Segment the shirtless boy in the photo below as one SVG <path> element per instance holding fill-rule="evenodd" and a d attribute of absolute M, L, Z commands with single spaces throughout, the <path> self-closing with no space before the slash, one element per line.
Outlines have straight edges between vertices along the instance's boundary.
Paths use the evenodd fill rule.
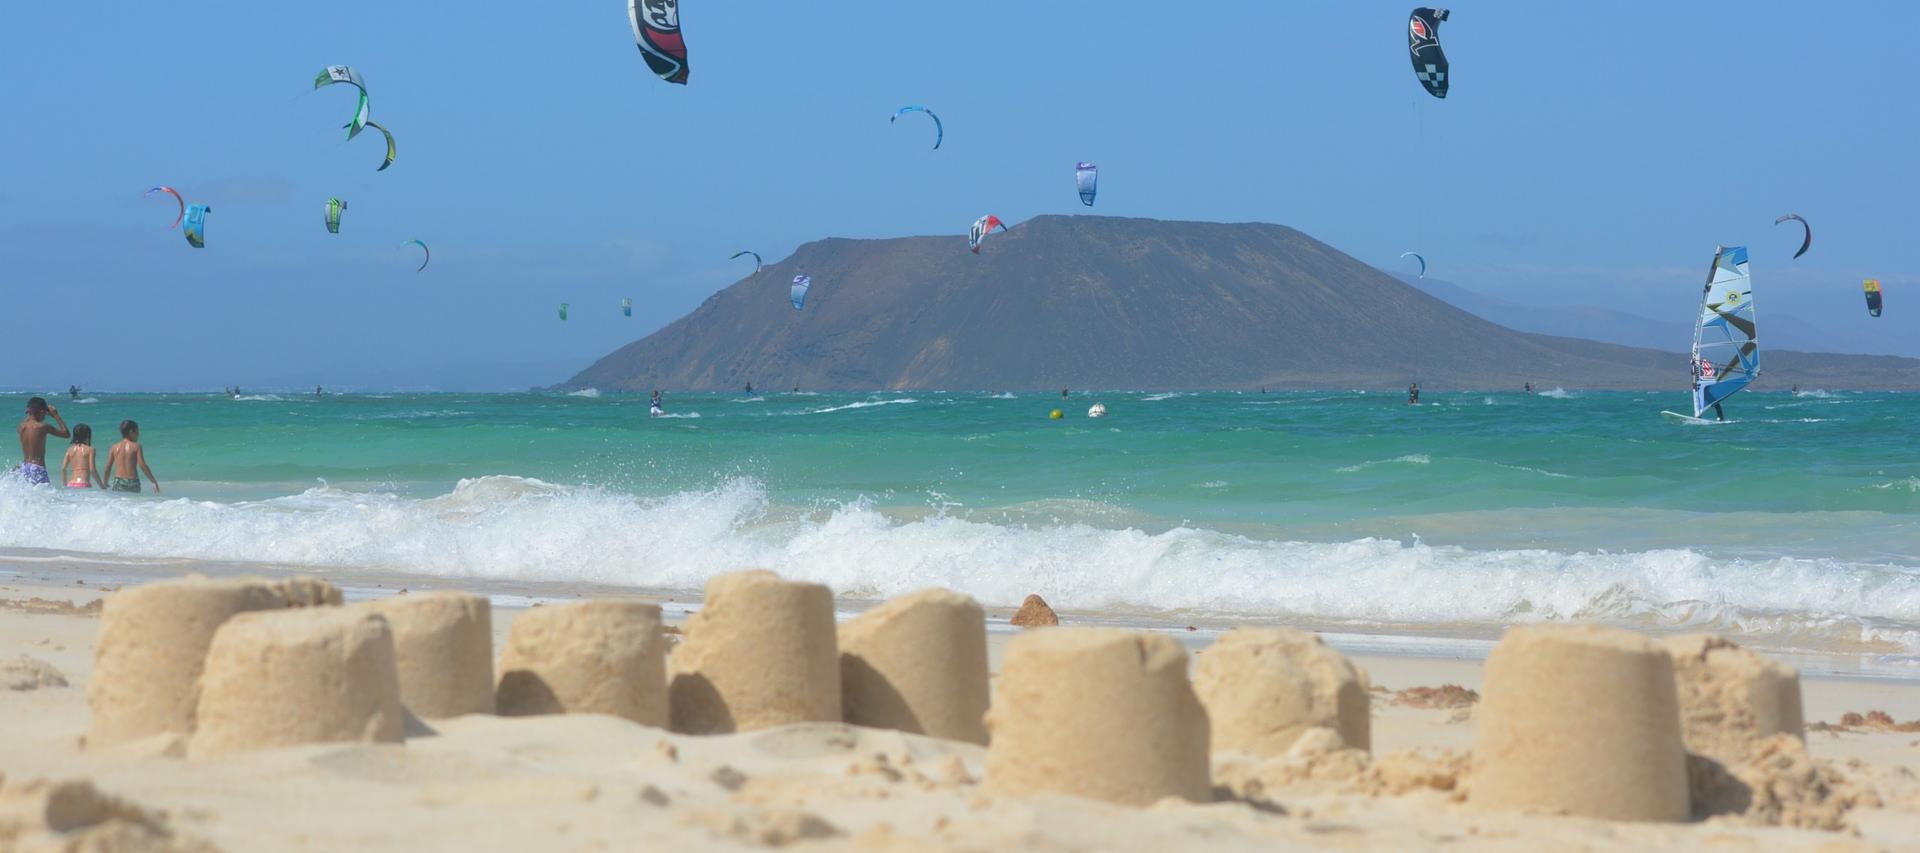
<path fill-rule="evenodd" d="M 48 435 L 65 439 L 71 435 L 60 414 L 42 398 L 36 396 L 29 400 L 26 407 L 26 416 L 17 428 L 23 459 L 20 470 L 29 484 L 39 485 L 51 482 L 45 465 L 45 448 Z M 45 422 L 49 415 L 58 426 L 49 425 Z"/>
<path fill-rule="evenodd" d="M 147 464 L 142 447 L 139 443 L 139 429 L 137 423 L 131 420 L 123 420 L 120 425 L 122 440 L 111 448 L 107 462 L 107 470 L 110 491 L 136 493 L 141 492 L 140 473 L 144 472 L 148 480 L 152 481 L 155 493 L 160 493 L 160 486 Z"/>

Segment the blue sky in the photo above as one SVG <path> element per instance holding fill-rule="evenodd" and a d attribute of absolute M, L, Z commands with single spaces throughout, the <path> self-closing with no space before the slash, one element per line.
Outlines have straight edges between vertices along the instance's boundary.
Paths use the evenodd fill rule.
<path fill-rule="evenodd" d="M 1288 224 L 1387 269 L 1410 247 L 1427 255 L 1434 276 L 1522 302 L 1609 305 L 1660 318 L 1688 312 L 1716 243 L 1748 242 L 1766 302 L 1872 351 L 1906 351 L 1920 338 L 1920 272 L 1911 261 L 1916 189 L 1909 7 L 1885 4 L 1488 3 L 1456 6 L 1442 30 L 1455 81 L 1444 103 L 1421 92 L 1405 58 L 1406 3 L 1276 2 L 1012 4 L 684 2 L 692 85 L 671 87 L 650 75 L 632 43 L 622 0 L 555 3 L 334 3 L 20 4 L 8 11 L 9 116 L 0 197 L 0 284 L 11 310 L 0 388 L 374 384 L 384 369 L 458 386 L 547 382 L 678 317 L 749 270 L 726 256 L 749 247 L 774 260 L 813 238 L 954 233 L 986 211 L 1008 220 L 1082 211 L 1071 187 L 1075 160 L 1101 164 L 1100 214 Z M 399 137 L 399 161 L 381 174 L 378 134 L 343 141 L 352 93 L 308 88 L 328 63 L 352 64 L 367 77 L 374 117 Z M 190 250 L 171 223 L 172 202 L 140 194 L 163 183 L 211 205 L 206 250 Z M 905 103 L 932 105 L 948 129 L 939 152 L 922 122 L 885 120 Z M 1815 223 L 1814 251 L 1790 262 L 1798 233 L 1772 219 L 1792 209 Z M 1887 283 L 1887 317 L 1866 319 L 1858 281 L 1872 275 Z M 341 235 L 324 232 L 320 206 L 331 195 L 350 203 Z M 433 266 L 415 275 L 415 236 L 434 246 Z"/>

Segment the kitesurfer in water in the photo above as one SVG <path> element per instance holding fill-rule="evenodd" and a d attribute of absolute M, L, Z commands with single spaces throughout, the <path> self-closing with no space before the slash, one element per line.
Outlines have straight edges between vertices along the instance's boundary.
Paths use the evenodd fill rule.
<path fill-rule="evenodd" d="M 745 388 L 744 393 L 751 396 L 754 392 L 753 387 L 750 381 L 745 384 Z"/>
<path fill-rule="evenodd" d="M 665 413 L 661 404 L 662 392 L 656 389 L 652 392 L 650 404 L 650 416 L 659 416 Z"/>
<path fill-rule="evenodd" d="M 1532 385 L 1530 381 L 1527 381 L 1524 385 L 1524 389 L 1527 394 L 1531 395 L 1535 393 Z"/>
<path fill-rule="evenodd" d="M 70 385 L 68 393 L 71 400 L 78 400 L 81 392 L 77 385 Z"/>
<path fill-rule="evenodd" d="M 1064 400 L 1069 398 L 1069 391 L 1067 387 L 1063 387 L 1061 394 L 1061 398 Z"/>
<path fill-rule="evenodd" d="M 313 394 L 317 398 L 324 397 L 324 391 L 322 387 L 317 384 Z"/>
<path fill-rule="evenodd" d="M 1420 391 L 1417 382 L 1410 384 L 1409 390 L 1408 405 L 1420 405 L 1419 399 Z"/>

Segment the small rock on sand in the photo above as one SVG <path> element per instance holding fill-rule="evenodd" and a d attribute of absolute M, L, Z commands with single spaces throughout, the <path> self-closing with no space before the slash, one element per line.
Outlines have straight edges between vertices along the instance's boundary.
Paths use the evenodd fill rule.
<path fill-rule="evenodd" d="M 1025 628 L 1049 626 L 1058 626 L 1060 623 L 1057 615 L 1042 597 L 1037 594 L 1030 594 L 1010 620 L 1011 624 Z"/>
<path fill-rule="evenodd" d="M 63 674 L 46 662 L 24 654 L 20 654 L 0 661 L 0 689 L 15 691 L 26 691 L 49 687 L 67 687 L 68 683 Z"/>

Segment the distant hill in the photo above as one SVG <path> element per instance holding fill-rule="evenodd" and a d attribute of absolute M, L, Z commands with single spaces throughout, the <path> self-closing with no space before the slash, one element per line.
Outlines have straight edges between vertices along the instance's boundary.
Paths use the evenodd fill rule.
<path fill-rule="evenodd" d="M 992 237 L 976 257 L 960 235 L 869 240 L 827 239 L 800 246 L 793 255 L 717 293 L 686 317 L 599 360 L 564 385 L 609 390 L 728 390 L 743 387 L 860 390 L 928 388 L 960 390 L 1326 388 L 1400 388 L 1414 380 L 1431 389 L 1544 387 L 1593 388 L 1673 388 L 1686 382 L 1686 358 L 1678 347 L 1666 352 L 1513 331 L 1449 304 L 1297 231 L 1280 225 L 1179 222 L 1087 216 L 1041 216 Z M 1764 381 L 1832 388 L 1920 388 L 1920 360 L 1769 352 Z M 803 272 L 814 280 L 804 311 L 793 311 L 786 296 L 791 278 Z"/>

